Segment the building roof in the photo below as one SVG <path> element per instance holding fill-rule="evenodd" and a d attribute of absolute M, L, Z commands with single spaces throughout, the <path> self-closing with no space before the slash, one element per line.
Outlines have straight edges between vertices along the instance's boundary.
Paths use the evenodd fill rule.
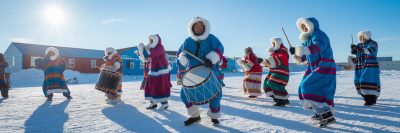
<path fill-rule="evenodd" d="M 175 55 L 176 57 L 177 51 L 166 51 L 164 52 L 168 55 Z"/>
<path fill-rule="evenodd" d="M 136 46 L 132 47 L 130 47 L 119 49 L 117 49 L 117 52 L 120 54 L 124 53 L 124 52 L 129 50 L 133 48 L 136 48 Z"/>
<path fill-rule="evenodd" d="M 104 51 L 102 50 L 85 49 L 79 48 L 62 47 L 58 46 L 43 45 L 35 44 L 22 43 L 12 42 L 11 45 L 13 45 L 18 49 L 20 50 L 22 54 L 35 55 L 44 55 L 47 48 L 50 47 L 54 47 L 58 49 L 60 53 L 60 56 L 65 57 L 85 58 L 102 58 L 104 55 Z"/>
<path fill-rule="evenodd" d="M 137 48 L 137 46 L 133 46 L 135 47 L 130 47 L 119 49 L 117 49 L 117 52 L 120 54 L 124 53 L 124 52 L 129 50 L 133 48 Z M 168 55 L 174 55 L 174 57 L 177 53 L 177 51 L 166 51 L 164 52 Z"/>

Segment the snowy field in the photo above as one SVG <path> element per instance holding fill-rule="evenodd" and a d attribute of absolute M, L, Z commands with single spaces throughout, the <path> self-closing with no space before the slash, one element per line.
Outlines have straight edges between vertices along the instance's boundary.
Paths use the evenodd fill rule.
<path fill-rule="evenodd" d="M 184 126 L 183 121 L 187 120 L 186 110 L 179 97 L 180 87 L 174 84 L 170 100 L 170 108 L 166 110 L 145 110 L 148 103 L 144 98 L 143 90 L 139 90 L 141 80 L 140 76 L 132 77 L 124 77 L 122 103 L 113 106 L 106 104 L 104 94 L 94 89 L 94 84 L 97 79 L 97 75 L 91 74 L 81 74 L 73 72 L 66 72 L 66 78 L 77 77 L 80 83 L 76 85 L 69 85 L 73 99 L 69 101 L 59 93 L 55 95 L 52 102 L 46 102 L 41 90 L 41 71 L 28 70 L 12 76 L 14 88 L 10 92 L 10 99 L 0 99 L 0 132 L 4 133 L 27 132 L 80 132 L 90 133 L 97 132 L 197 132 L 201 133 L 218 132 L 342 132 L 400 132 L 400 71 L 382 71 L 381 75 L 382 89 L 377 105 L 370 107 L 363 106 L 363 99 L 357 95 L 353 82 L 353 71 L 337 72 L 337 87 L 335 99 L 337 123 L 322 129 L 314 126 L 310 118 L 313 113 L 302 108 L 297 97 L 297 89 L 303 73 L 292 73 L 289 84 L 287 88 L 290 94 L 290 105 L 286 107 L 274 107 L 272 99 L 264 97 L 253 100 L 246 99 L 241 88 L 242 78 L 242 73 L 228 74 L 224 81 L 227 85 L 223 90 L 221 126 L 214 127 L 206 114 L 208 106 L 202 106 L 202 122 L 189 126 Z"/>

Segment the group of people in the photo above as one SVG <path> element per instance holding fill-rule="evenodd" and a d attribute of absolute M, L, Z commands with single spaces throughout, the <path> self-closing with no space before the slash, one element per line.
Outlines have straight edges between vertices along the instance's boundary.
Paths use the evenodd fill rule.
<path fill-rule="evenodd" d="M 289 104 L 288 95 L 285 86 L 287 85 L 289 78 L 289 59 L 288 50 L 283 44 L 281 38 L 271 38 L 271 47 L 267 51 L 270 57 L 263 59 L 256 56 L 251 47 L 245 48 L 245 56 L 241 59 L 237 61 L 244 69 L 245 77 L 243 81 L 243 85 L 244 93 L 248 95 L 249 98 L 256 98 L 262 95 L 261 88 L 261 83 L 262 77 L 263 67 L 268 67 L 269 71 L 264 81 L 263 88 L 265 92 L 266 96 L 271 97 L 276 102 L 273 106 L 284 106 Z"/>
<path fill-rule="evenodd" d="M 270 69 L 264 81 L 263 88 L 267 97 L 271 97 L 276 102 L 273 106 L 284 106 L 289 104 L 288 93 L 286 89 L 289 79 L 289 52 L 295 62 L 307 66 L 306 70 L 298 89 L 298 95 L 304 108 L 313 110 L 315 114 L 311 119 L 319 121 L 319 126 L 324 127 L 336 121 L 333 115 L 334 105 L 334 96 L 336 88 L 336 66 L 329 38 L 320 28 L 319 23 L 315 18 L 300 18 L 296 23 L 301 33 L 299 39 L 303 42 L 302 45 L 288 48 L 283 44 L 281 38 L 271 38 L 271 47 L 267 50 L 269 57 L 264 59 L 257 57 L 250 46 L 244 50 L 245 56 L 236 62 L 244 68 L 245 77 L 243 83 L 244 92 L 250 98 L 256 98 L 262 95 L 261 86 L 263 66 Z M 218 125 L 221 111 L 222 88 L 225 85 L 223 81 L 224 76 L 220 69 L 227 64 L 224 55 L 224 47 L 217 37 L 210 33 L 210 24 L 205 18 L 196 17 L 188 23 L 188 31 L 189 37 L 184 40 L 177 53 L 178 65 L 177 84 L 183 86 L 180 95 L 190 117 L 184 122 L 185 126 L 201 121 L 199 105 L 209 104 L 208 115 L 214 125 Z M 139 43 L 136 53 L 144 64 L 144 79 L 140 87 L 144 92 L 144 97 L 150 104 L 146 109 L 156 109 L 160 103 L 160 109 L 167 109 L 172 85 L 170 81 L 170 68 L 160 36 L 156 34 L 148 36 L 148 44 Z M 357 91 L 365 100 L 365 105 L 374 105 L 380 93 L 379 66 L 376 58 L 378 49 L 377 43 L 371 39 L 371 34 L 368 30 L 358 33 L 359 44 L 351 46 L 351 54 L 356 55 L 349 57 L 349 61 L 354 65 L 355 71 L 354 81 Z M 59 55 L 59 51 L 53 47 L 49 47 L 46 51 L 46 56 L 35 61 L 38 68 L 44 70 L 45 78 L 43 84 L 43 92 L 48 101 L 52 101 L 53 93 L 61 93 L 68 99 L 72 99 L 63 75 L 66 65 L 65 61 Z M 190 96 L 185 90 L 184 77 L 187 72 L 198 66 L 203 66 L 212 71 L 212 76 L 216 79 L 216 84 L 205 86 L 209 89 L 217 90 L 217 93 L 205 102 L 200 102 L 191 101 Z M 100 68 L 122 75 L 122 59 L 114 48 L 109 47 L 105 49 L 104 63 Z M 113 104 L 119 101 L 122 93 L 122 79 L 114 89 L 116 93 L 106 92 L 107 102 Z M 9 95 L 3 95 L 3 90 L 6 86 L 4 80 L 4 68 L 8 66 L 1 53 L 0 64 L 0 86 L 3 98 Z M 201 86 L 206 84 L 199 84 L 195 86 Z"/>
<path fill-rule="evenodd" d="M 256 56 L 250 47 L 245 49 L 245 56 L 236 62 L 241 65 L 244 70 L 245 76 L 243 82 L 244 93 L 250 98 L 256 98 L 262 95 L 261 89 L 262 67 L 268 67 L 269 71 L 264 81 L 263 88 L 267 97 L 271 97 L 276 102 L 273 106 L 284 106 L 290 103 L 288 99 L 288 93 L 285 87 L 288 83 L 289 79 L 289 67 L 288 65 L 289 53 L 291 54 L 295 63 L 302 65 L 306 65 L 307 67 L 299 87 L 298 92 L 299 98 L 305 109 L 312 109 L 315 114 L 312 118 L 314 120 L 319 120 L 320 127 L 324 127 L 336 121 L 333 116 L 334 104 L 334 96 L 336 88 L 336 66 L 329 38 L 320 28 L 319 23 L 315 18 L 299 18 L 296 24 L 301 33 L 299 39 L 303 42 L 301 46 L 286 48 L 282 42 L 282 38 L 271 38 L 271 47 L 267 50 L 269 57 L 265 59 L 260 58 Z M 351 43 L 351 53 L 356 56 L 349 56 L 348 60 L 350 65 L 354 66 L 355 72 L 354 83 L 358 93 L 363 97 L 365 101 L 364 105 L 368 106 L 376 104 L 377 99 L 380 93 L 380 75 L 379 64 L 377 58 L 378 47 L 377 42 L 371 40 L 371 31 L 360 31 L 358 35 L 359 43 L 356 45 Z"/>

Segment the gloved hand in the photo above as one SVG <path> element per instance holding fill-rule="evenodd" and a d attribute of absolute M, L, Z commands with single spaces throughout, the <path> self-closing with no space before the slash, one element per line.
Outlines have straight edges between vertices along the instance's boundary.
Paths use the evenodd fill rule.
<path fill-rule="evenodd" d="M 291 54 L 292 55 L 296 54 L 295 53 L 295 48 L 294 47 L 290 47 L 289 51 Z"/>
<path fill-rule="evenodd" d="M 351 48 L 351 54 L 356 54 L 357 52 L 357 50 L 355 48 L 354 50 L 352 46 Z"/>
<path fill-rule="evenodd" d="M 204 67 L 205 66 L 209 68 L 213 67 L 212 66 L 212 64 L 211 60 L 207 59 L 206 59 L 204 63 Z"/>
<path fill-rule="evenodd" d="M 357 46 L 353 44 L 351 44 L 351 48 L 352 52 L 353 50 L 357 50 Z"/>
<path fill-rule="evenodd" d="M 353 50 L 356 51 L 360 51 L 364 50 L 360 47 L 356 45 L 352 44 L 351 46 L 352 52 Z"/>
<path fill-rule="evenodd" d="M 256 60 L 257 64 L 261 64 L 259 63 L 263 62 L 263 59 L 261 58 L 257 58 L 257 62 Z"/>

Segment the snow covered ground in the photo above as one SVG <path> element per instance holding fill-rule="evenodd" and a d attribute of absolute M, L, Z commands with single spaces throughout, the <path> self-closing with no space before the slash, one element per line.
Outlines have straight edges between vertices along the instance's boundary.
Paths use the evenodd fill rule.
<path fill-rule="evenodd" d="M 357 95 L 353 83 L 353 71 L 347 71 L 337 72 L 337 89 L 335 98 L 337 123 L 323 129 L 313 126 L 310 117 L 313 112 L 302 109 L 297 96 L 297 88 L 303 73 L 292 73 L 288 87 L 291 103 L 288 107 L 273 107 L 273 100 L 264 96 L 256 100 L 250 100 L 244 97 L 241 86 L 242 78 L 242 73 L 227 74 L 225 80 L 226 86 L 223 91 L 221 126 L 216 127 L 212 126 L 210 119 L 206 116 L 207 106 L 202 106 L 202 121 L 192 126 L 184 126 L 183 122 L 187 117 L 186 110 L 179 97 L 180 87 L 173 85 L 169 109 L 164 111 L 158 110 L 145 110 L 148 102 L 144 100 L 143 91 L 139 89 L 141 77 L 124 77 L 123 90 L 122 103 L 113 106 L 105 103 L 104 94 L 94 89 L 94 84 L 97 79 L 97 75 L 91 74 L 81 74 L 67 71 L 67 77 L 77 77 L 81 84 L 69 85 L 74 100 L 67 100 L 60 94 L 56 94 L 52 102 L 46 102 L 41 90 L 41 76 L 37 77 L 38 71 L 28 70 L 29 75 L 20 74 L 12 76 L 14 88 L 10 92 L 10 99 L 0 99 L 0 132 L 4 133 L 9 132 L 102 132 L 200 132 L 204 133 L 213 132 L 400 132 L 400 71 L 382 71 L 381 75 L 382 87 L 382 92 L 377 105 L 370 107 L 363 106 L 363 99 Z"/>

